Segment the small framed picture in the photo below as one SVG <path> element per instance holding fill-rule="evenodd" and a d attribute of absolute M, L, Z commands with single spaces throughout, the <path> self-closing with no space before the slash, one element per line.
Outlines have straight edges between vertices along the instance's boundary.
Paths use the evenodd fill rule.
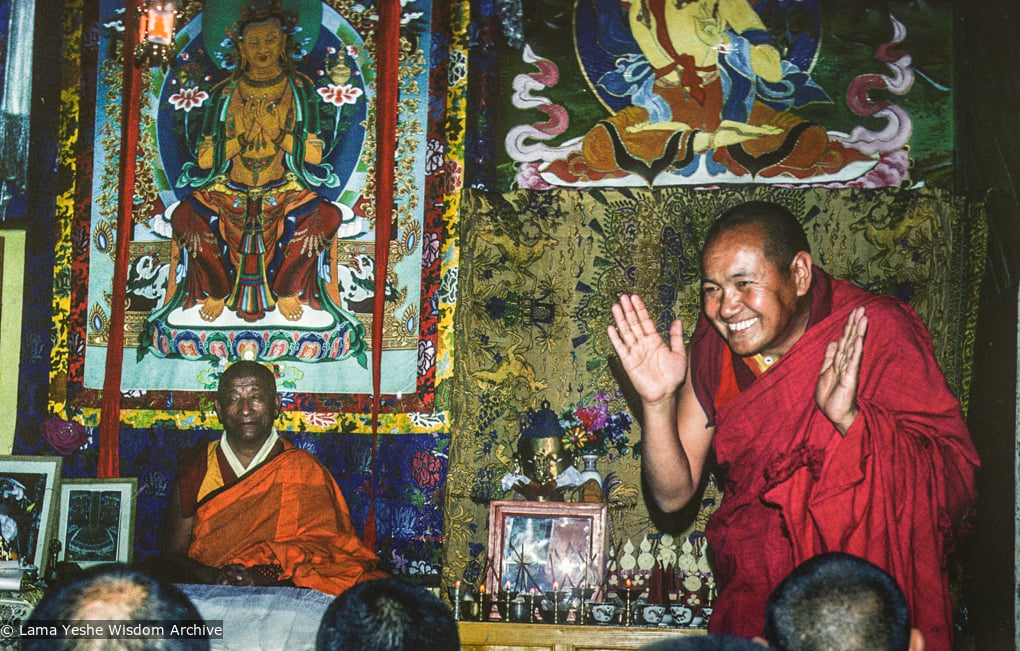
<path fill-rule="evenodd" d="M 0 532 L 7 546 L 24 566 L 36 566 L 44 576 L 48 542 L 52 536 L 53 521 L 56 513 L 56 506 L 62 458 L 58 457 L 5 455 L 0 457 Z"/>
<path fill-rule="evenodd" d="M 128 563 L 132 561 L 134 541 L 135 503 L 137 489 L 137 478 L 119 478 L 115 479 L 68 479 L 61 483 L 58 529 L 58 537 L 61 543 L 61 549 L 58 560 L 72 562 L 84 567 L 102 563 L 121 562 Z"/>
<path fill-rule="evenodd" d="M 485 578 L 491 595 L 498 590 L 544 593 L 552 590 L 585 587 L 598 588 L 603 583 L 607 520 L 607 505 L 603 503 L 578 503 L 519 501 L 492 501 L 490 505 L 488 552 L 492 561 L 492 572 Z"/>

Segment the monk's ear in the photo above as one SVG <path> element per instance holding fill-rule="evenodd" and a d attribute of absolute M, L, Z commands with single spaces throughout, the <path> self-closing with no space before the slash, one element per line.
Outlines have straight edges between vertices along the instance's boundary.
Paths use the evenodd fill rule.
<path fill-rule="evenodd" d="M 274 402 L 275 406 L 274 421 L 279 416 L 282 411 L 282 398 L 280 394 L 276 393 Z"/>
<path fill-rule="evenodd" d="M 813 263 L 810 252 L 802 251 L 795 255 L 790 264 L 790 272 L 796 286 L 797 296 L 804 296 L 809 292 L 811 284 L 813 271 Z"/>

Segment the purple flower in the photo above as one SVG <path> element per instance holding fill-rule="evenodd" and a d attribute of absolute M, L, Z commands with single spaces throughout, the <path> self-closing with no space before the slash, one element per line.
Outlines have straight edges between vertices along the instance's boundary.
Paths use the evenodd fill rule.
<path fill-rule="evenodd" d="M 562 437 L 562 443 L 566 449 L 577 454 L 593 454 L 613 457 L 630 453 L 629 433 L 633 420 L 628 412 L 610 412 L 610 406 L 613 396 L 602 391 L 596 391 L 592 398 L 573 407 L 566 408 L 559 416 L 559 422 L 565 433 Z"/>
<path fill-rule="evenodd" d="M 80 424 L 54 416 L 45 420 L 40 426 L 41 435 L 58 454 L 65 456 L 70 455 L 87 443 L 88 439 L 86 428 Z"/>

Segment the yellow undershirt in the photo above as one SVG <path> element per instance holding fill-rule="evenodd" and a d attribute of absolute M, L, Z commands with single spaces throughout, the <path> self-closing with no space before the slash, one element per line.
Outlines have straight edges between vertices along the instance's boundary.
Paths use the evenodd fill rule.
<path fill-rule="evenodd" d="M 776 356 L 759 354 L 751 357 L 757 364 L 759 369 L 759 373 L 763 373 L 769 369 L 779 358 Z"/>

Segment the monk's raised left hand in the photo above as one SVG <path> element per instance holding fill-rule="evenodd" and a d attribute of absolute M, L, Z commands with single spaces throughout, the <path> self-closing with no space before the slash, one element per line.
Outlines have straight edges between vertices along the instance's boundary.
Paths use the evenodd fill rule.
<path fill-rule="evenodd" d="M 817 383 L 815 394 L 816 402 L 823 413 L 834 425 L 841 434 L 845 435 L 859 412 L 856 398 L 859 381 L 864 338 L 867 330 L 868 320 L 863 307 L 858 307 L 852 311 L 844 327 L 842 335 L 838 341 L 830 342 L 827 347 Z"/>

